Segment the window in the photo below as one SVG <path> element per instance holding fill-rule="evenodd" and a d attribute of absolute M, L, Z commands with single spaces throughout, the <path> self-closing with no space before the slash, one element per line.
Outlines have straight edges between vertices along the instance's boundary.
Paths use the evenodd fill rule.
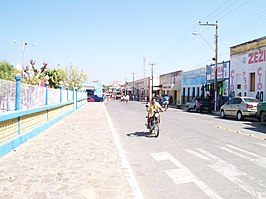
<path fill-rule="evenodd" d="M 227 103 L 230 104 L 234 104 L 235 100 L 236 99 L 232 99 Z"/>
<path fill-rule="evenodd" d="M 235 98 L 234 104 L 241 104 L 241 101 L 243 101 L 239 98 Z"/>
<path fill-rule="evenodd" d="M 253 92 L 255 91 L 255 73 L 250 73 L 250 91 Z"/>

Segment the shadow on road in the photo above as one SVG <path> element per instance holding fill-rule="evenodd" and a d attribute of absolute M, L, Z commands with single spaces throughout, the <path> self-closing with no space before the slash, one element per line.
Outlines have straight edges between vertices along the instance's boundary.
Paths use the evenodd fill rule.
<path fill-rule="evenodd" d="M 143 131 L 141 132 L 137 132 L 125 134 L 128 136 L 131 137 L 141 137 L 154 138 L 154 135 L 153 134 L 148 132 L 144 132 Z"/>
<path fill-rule="evenodd" d="M 259 122 L 250 122 L 252 123 L 247 123 L 245 124 L 250 126 L 248 127 L 243 128 L 245 129 L 255 131 L 261 133 L 266 134 L 266 129 L 264 125 L 263 125 Z"/>

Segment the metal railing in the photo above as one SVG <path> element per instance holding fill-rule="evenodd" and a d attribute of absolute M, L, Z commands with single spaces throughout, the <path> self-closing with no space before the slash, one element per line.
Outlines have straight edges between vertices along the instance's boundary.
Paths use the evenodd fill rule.
<path fill-rule="evenodd" d="M 0 113 L 3 112 L 18 110 L 22 110 L 31 108 L 35 108 L 47 105 L 50 105 L 62 103 L 74 100 L 75 96 L 74 93 L 77 92 L 77 100 L 86 98 L 86 92 L 76 90 L 73 86 L 72 90 L 64 89 L 61 87 L 58 89 L 49 88 L 47 83 L 45 87 L 38 85 L 32 85 L 21 83 L 21 77 L 16 76 L 16 82 L 9 81 L 5 80 L 0 80 Z"/>

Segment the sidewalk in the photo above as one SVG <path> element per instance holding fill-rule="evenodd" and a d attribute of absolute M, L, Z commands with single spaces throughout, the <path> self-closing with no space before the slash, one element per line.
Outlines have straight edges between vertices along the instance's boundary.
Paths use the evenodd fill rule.
<path fill-rule="evenodd" d="M 133 198 L 132 191 L 121 164 L 121 160 L 119 159 L 114 141 L 104 108 L 102 103 L 88 103 L 83 107 L 20 146 L 13 151 L 0 158 L 0 199 L 85 199 L 99 199 L 120 199 Z"/>

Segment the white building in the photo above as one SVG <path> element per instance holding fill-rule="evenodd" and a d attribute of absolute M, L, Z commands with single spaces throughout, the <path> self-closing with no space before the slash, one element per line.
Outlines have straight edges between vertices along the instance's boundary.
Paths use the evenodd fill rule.
<path fill-rule="evenodd" d="M 133 82 L 128 83 L 131 85 L 131 89 L 128 89 L 129 92 L 127 93 L 132 96 L 134 95 L 134 100 L 143 101 L 149 99 L 151 99 L 151 90 L 152 80 L 150 77 L 146 77 L 140 79 L 134 80 L 134 84 Z M 159 91 L 159 78 L 157 77 L 153 77 L 153 91 L 156 95 Z M 134 89 L 134 92 L 133 91 Z"/>
<path fill-rule="evenodd" d="M 258 39 L 234 46 L 230 48 L 231 65 L 230 76 L 230 96 L 233 97 L 237 95 L 255 97 L 261 101 L 266 100 L 266 36 Z"/>
<path fill-rule="evenodd" d="M 177 106 L 181 106 L 181 102 L 182 82 L 182 70 L 177 71 L 160 75 L 159 79 L 160 79 L 161 94 L 162 96 L 166 95 L 170 97 L 171 98 L 170 102 L 173 104 L 176 104 Z"/>

